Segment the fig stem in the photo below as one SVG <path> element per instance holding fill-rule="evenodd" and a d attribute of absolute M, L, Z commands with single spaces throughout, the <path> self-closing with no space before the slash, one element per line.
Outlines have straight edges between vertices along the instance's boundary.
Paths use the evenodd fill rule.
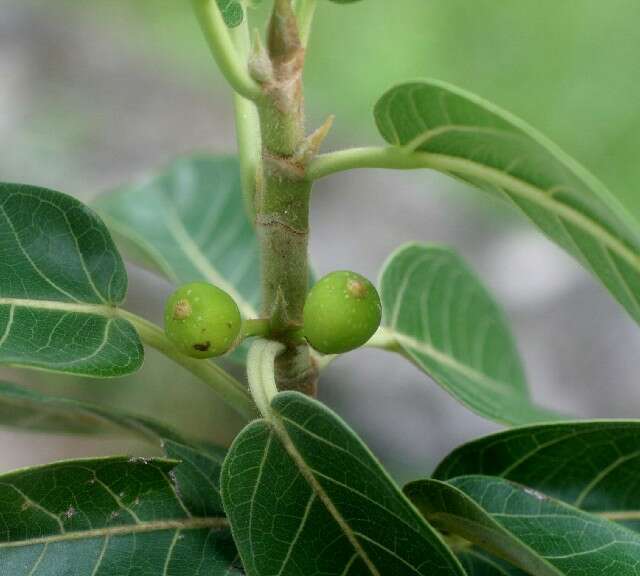
<path fill-rule="evenodd" d="M 270 321 L 267 319 L 249 319 L 242 322 L 240 337 L 243 340 L 247 338 L 259 336 L 264 337 L 268 336 L 270 331 Z"/>

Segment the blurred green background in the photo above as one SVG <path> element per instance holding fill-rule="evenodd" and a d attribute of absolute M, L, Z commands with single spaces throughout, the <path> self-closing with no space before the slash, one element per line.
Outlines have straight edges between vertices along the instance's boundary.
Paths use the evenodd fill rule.
<path fill-rule="evenodd" d="M 640 213 L 640 194 L 636 193 L 636 183 L 640 175 L 640 25 L 640 3 L 634 0 L 567 0 L 395 0 L 367 0 L 344 7 L 321 0 L 310 49 L 306 77 L 310 120 L 317 123 L 328 113 L 337 114 L 336 134 L 343 143 L 369 143 L 378 139 L 371 119 L 371 108 L 383 91 L 403 79 L 428 76 L 449 81 L 476 92 L 521 116 L 559 143 L 605 181 L 636 213 Z M 212 65 L 186 1 L 152 0 L 57 0 L 55 9 L 87 11 L 133 50 L 152 56 L 158 63 L 181 70 L 186 82 L 211 83 Z M 265 10 L 260 9 L 253 14 L 259 18 Z"/>
<path fill-rule="evenodd" d="M 375 100 L 394 83 L 417 77 L 435 77 L 460 85 L 514 112 L 548 135 L 600 177 L 640 221 L 640 195 L 635 192 L 640 173 L 640 2 L 633 0 L 368 0 L 343 6 L 319 0 L 316 23 L 309 49 L 306 81 L 309 128 L 319 125 L 329 113 L 337 118 L 326 149 L 381 143 L 371 116 Z M 0 0 L 0 139 L 5 143 L 0 158 L 0 179 L 47 185 L 88 200 L 103 191 L 148 173 L 176 155 L 200 148 L 226 153 L 235 149 L 230 93 L 215 68 L 186 0 Z M 586 416 L 635 416 L 640 402 L 633 363 L 639 343 L 637 330 L 595 282 L 504 209 L 455 183 L 423 174 L 382 176 L 378 173 L 341 177 L 320 184 L 313 204 L 316 232 L 311 248 L 321 273 L 346 266 L 373 276 L 387 253 L 405 239 L 445 241 L 460 249 L 502 299 L 512 319 L 528 365 L 533 391 L 542 402 Z M 459 407 L 412 369 L 369 351 L 351 355 L 328 373 L 321 396 L 349 420 L 397 475 L 428 469 L 436 458 L 457 443 L 495 428 Z M 73 395 L 165 417 L 192 432 L 225 444 L 239 424 L 202 386 L 159 358 L 136 376 L 116 381 L 87 382 L 26 373 L 11 373 L 11 377 L 52 393 Z M 65 456 L 134 448 L 110 443 L 34 442 L 8 435 L 14 451 L 4 450 L 0 469 Z M 169 286 L 138 270 L 131 269 L 130 307 L 157 318 Z M 250 16 L 257 23 L 271 2 L 264 0 Z M 420 439 L 405 454 L 406 437 Z M 514 278 L 521 281 L 510 293 L 504 286 Z M 535 251 L 526 251 L 533 237 Z M 548 283 L 539 289 L 536 277 Z"/>

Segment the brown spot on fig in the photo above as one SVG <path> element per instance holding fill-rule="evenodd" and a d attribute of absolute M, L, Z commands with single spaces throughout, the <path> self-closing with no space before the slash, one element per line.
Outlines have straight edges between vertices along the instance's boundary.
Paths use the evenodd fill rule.
<path fill-rule="evenodd" d="M 194 344 L 193 347 L 194 349 L 201 352 L 205 352 L 209 350 L 211 346 L 211 341 L 206 341 L 208 342 Z"/>
<path fill-rule="evenodd" d="M 366 297 L 368 290 L 367 285 L 363 282 L 357 279 L 348 279 L 346 288 L 349 294 L 354 297 L 360 299 Z"/>

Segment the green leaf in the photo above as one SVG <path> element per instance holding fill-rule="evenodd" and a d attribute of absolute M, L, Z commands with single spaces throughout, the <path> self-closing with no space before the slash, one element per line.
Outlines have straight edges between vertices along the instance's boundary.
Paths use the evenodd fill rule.
<path fill-rule="evenodd" d="M 510 424 L 544 420 L 552 417 L 550 413 L 534 406 L 530 400 L 525 377 L 519 355 L 505 316 L 482 284 L 456 253 L 443 247 L 411 243 L 402 247 L 389 257 L 381 273 L 380 284 L 385 332 L 405 355 L 459 401 L 482 416 Z"/>
<path fill-rule="evenodd" d="M 216 285 L 230 294 L 238 304 L 244 318 L 256 318 L 260 298 L 259 255 L 257 238 L 244 210 L 238 162 L 235 158 L 202 156 L 179 159 L 163 172 L 144 183 L 99 197 L 96 206 L 125 253 L 140 263 L 159 272 L 177 285 L 195 281 L 205 281 Z M 243 359 L 247 351 L 242 347 L 233 354 L 236 359 Z"/>
<path fill-rule="evenodd" d="M 188 481 L 196 473 L 190 466 L 160 459 L 124 458 L 106 458 L 63 462 L 14 472 L 0 477 L 0 519 L 2 526 L 0 541 L 0 564 L 3 574 L 14 576 L 97 576 L 133 574 L 142 576 L 241 575 L 236 550 L 214 490 L 206 503 L 195 497 L 193 488 Z"/>
<path fill-rule="evenodd" d="M 465 475 L 480 474 L 501 477 L 523 484 L 584 510 L 600 514 L 640 531 L 640 490 L 636 489 L 640 473 L 640 421 L 612 420 L 549 424 L 519 428 L 484 437 L 456 449 L 439 464 L 433 477 L 443 480 Z"/>
<path fill-rule="evenodd" d="M 339 418 L 318 402 L 295 392 L 277 394 L 272 401 L 268 420 L 258 420 L 246 427 L 233 443 L 223 467 L 222 478 L 223 501 L 245 568 L 250 576 L 320 574 L 328 576 L 371 574 L 377 576 L 422 574 L 431 576 L 463 574 L 458 562 L 434 531 L 424 522 L 359 439 Z"/>
<path fill-rule="evenodd" d="M 468 576 L 527 576 L 525 572 L 502 560 L 493 556 L 478 548 L 470 547 L 458 553 L 458 557 Z"/>
<path fill-rule="evenodd" d="M 466 476 L 453 479 L 448 483 L 432 480 L 414 482 L 405 487 L 405 492 L 418 507 L 428 520 L 504 558 L 529 573 L 538 576 L 556 576 L 580 574 L 586 576 L 608 574 L 619 576 L 636 576 L 640 550 L 640 535 L 615 523 L 581 511 L 533 490 L 499 478 L 484 476 Z"/>
<path fill-rule="evenodd" d="M 126 298 L 127 276 L 120 257 L 105 226 L 93 212 L 75 199 L 55 191 L 24 185 L 0 184 L 0 363 L 96 377 L 114 377 L 133 372 L 142 364 L 143 349 L 135 329 L 128 321 L 117 317 L 117 306 Z"/>
<path fill-rule="evenodd" d="M 226 25 L 231 28 L 235 27 L 242 23 L 244 16 L 244 11 L 241 3 L 235 0 L 217 0 L 218 6 L 221 12 Z"/>
<path fill-rule="evenodd" d="M 226 451 L 218 448 L 194 447 L 172 439 L 164 439 L 163 444 L 163 449 L 167 457 L 182 462 L 170 473 L 179 489 L 182 500 L 193 515 L 200 517 L 214 516 L 224 512 L 220 491 L 220 475 Z"/>
<path fill-rule="evenodd" d="M 519 119 L 473 95 L 444 83 L 429 80 L 400 85 L 387 92 L 376 104 L 375 116 L 378 127 L 386 141 L 401 148 L 409 156 L 423 156 L 425 165 L 460 178 L 509 200 L 530 218 L 541 231 L 575 257 L 602 282 L 635 320 L 640 322 L 640 243 L 637 225 L 600 182 L 552 143 Z"/>
<path fill-rule="evenodd" d="M 34 431 L 76 434 L 104 434 L 125 431 L 157 444 L 163 439 L 181 439 L 176 433 L 163 425 L 149 419 L 120 412 L 113 409 L 60 397 L 49 396 L 8 383 L 0 381 L 0 426 L 7 426 Z"/>

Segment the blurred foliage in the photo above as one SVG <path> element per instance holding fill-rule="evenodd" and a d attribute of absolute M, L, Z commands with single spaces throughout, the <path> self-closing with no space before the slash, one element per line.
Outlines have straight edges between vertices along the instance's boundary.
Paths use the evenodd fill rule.
<path fill-rule="evenodd" d="M 340 142 L 357 144 L 377 142 L 370 111 L 377 97 L 394 82 L 418 76 L 435 77 L 459 84 L 515 112 L 549 135 L 603 179 L 636 214 L 640 216 L 640 196 L 634 192 L 640 172 L 637 156 L 640 142 L 640 60 L 638 56 L 640 44 L 640 3 L 635 0 L 577 0 L 573 1 L 457 0 L 370 0 L 345 6 L 319 1 L 317 24 L 310 47 L 307 80 L 311 121 L 316 125 L 328 112 L 337 114 L 336 135 Z M 189 10 L 189 3 L 160 0 L 95 0 L 89 1 L 65 0 L 66 7 L 99 12 L 103 26 L 120 25 L 130 31 L 123 36 L 135 47 L 152 53 L 170 65 L 179 64 L 200 81 L 210 81 L 212 73 L 208 53 Z M 260 12 L 268 8 L 269 2 L 264 2 Z M 219 77 L 216 85 L 223 89 Z"/>

